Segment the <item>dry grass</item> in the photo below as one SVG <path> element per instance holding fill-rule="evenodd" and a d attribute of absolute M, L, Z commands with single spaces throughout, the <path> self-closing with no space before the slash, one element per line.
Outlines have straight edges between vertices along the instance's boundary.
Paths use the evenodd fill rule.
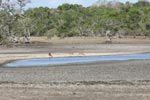
<path fill-rule="evenodd" d="M 46 37 L 31 37 L 31 40 L 34 42 L 50 42 L 55 44 L 56 43 L 97 43 L 105 41 L 105 38 L 95 37 L 74 37 L 62 38 L 54 37 L 50 39 L 49 39 Z"/>
<path fill-rule="evenodd" d="M 76 43 L 104 43 L 106 41 L 105 37 L 70 37 L 61 39 L 57 37 L 52 37 L 54 38 L 49 39 L 46 37 L 31 37 L 31 41 L 34 42 L 50 42 L 55 44 L 56 43 L 65 43 L 69 44 Z M 148 37 L 135 37 L 137 38 L 130 37 L 126 37 L 128 38 L 124 38 L 118 39 L 120 38 L 114 38 L 112 39 L 113 43 L 146 43 L 150 42 L 150 38 Z"/>

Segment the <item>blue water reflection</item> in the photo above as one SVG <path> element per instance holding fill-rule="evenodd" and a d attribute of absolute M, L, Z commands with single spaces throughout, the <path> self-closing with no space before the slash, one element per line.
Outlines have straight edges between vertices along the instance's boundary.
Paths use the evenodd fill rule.
<path fill-rule="evenodd" d="M 84 63 L 98 61 L 107 61 L 122 60 L 127 60 L 142 59 L 150 59 L 150 54 L 132 54 L 128 55 L 117 55 L 101 56 L 92 56 L 76 57 L 69 57 L 53 58 L 46 58 L 36 59 L 20 60 L 9 63 L 4 66 L 11 67 L 22 67 L 27 66 L 25 67 L 34 66 L 39 66 L 54 65 L 64 64 L 75 63 Z"/>

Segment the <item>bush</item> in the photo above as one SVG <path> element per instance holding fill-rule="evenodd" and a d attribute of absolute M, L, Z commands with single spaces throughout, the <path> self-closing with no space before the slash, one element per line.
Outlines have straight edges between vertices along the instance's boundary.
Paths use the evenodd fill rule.
<path fill-rule="evenodd" d="M 3 39 L 2 35 L 0 35 L 0 45 L 2 43 Z"/>
<path fill-rule="evenodd" d="M 0 37 L 0 45 L 4 45 L 8 47 L 12 47 L 14 45 L 9 41 L 7 40 L 9 39 L 4 38 L 1 34 Z"/>
<path fill-rule="evenodd" d="M 57 30 L 55 29 L 50 29 L 52 30 L 48 30 L 46 33 L 47 38 L 51 39 L 53 37 L 57 34 Z"/>

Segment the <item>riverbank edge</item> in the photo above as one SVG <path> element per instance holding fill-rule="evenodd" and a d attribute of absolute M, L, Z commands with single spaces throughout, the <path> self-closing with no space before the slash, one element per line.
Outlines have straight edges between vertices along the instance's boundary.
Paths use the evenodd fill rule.
<path fill-rule="evenodd" d="M 0 57 L 1 58 L 0 62 L 0 66 L 4 66 L 3 65 L 13 61 L 20 60 L 32 59 L 47 58 L 52 58 L 67 57 L 76 57 L 91 56 L 100 56 L 115 55 L 120 55 L 133 54 L 137 54 L 150 53 L 148 52 L 120 52 L 104 53 L 84 53 L 74 52 L 72 53 L 51 53 L 51 56 L 49 56 L 49 53 L 45 54 L 47 53 L 32 54 L 1 54 Z"/>

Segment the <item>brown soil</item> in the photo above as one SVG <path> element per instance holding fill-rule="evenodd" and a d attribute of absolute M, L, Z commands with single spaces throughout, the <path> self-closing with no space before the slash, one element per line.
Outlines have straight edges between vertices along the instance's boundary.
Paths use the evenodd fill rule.
<path fill-rule="evenodd" d="M 71 100 L 107 100 L 150 100 L 150 87 L 149 83 L 150 77 L 149 71 L 150 71 L 150 60 L 135 60 L 133 61 L 124 61 L 118 62 L 114 61 L 106 62 L 97 62 L 85 64 L 76 64 L 53 66 L 42 67 L 20 68 L 10 68 L 0 67 L 0 100 Z M 61 56 L 73 56 L 96 55 L 100 55 L 132 53 L 141 53 L 150 52 L 150 39 L 148 38 L 139 37 L 135 39 L 131 38 L 123 39 L 113 39 L 113 44 L 105 44 L 104 38 L 95 37 L 93 38 L 68 38 L 62 39 L 54 38 L 50 40 L 44 38 L 34 37 L 31 44 L 15 44 L 12 48 L 8 48 L 4 46 L 0 46 L 0 63 L 3 63 L 7 61 L 19 59 L 35 58 L 48 57 L 49 51 L 54 57 Z"/>

